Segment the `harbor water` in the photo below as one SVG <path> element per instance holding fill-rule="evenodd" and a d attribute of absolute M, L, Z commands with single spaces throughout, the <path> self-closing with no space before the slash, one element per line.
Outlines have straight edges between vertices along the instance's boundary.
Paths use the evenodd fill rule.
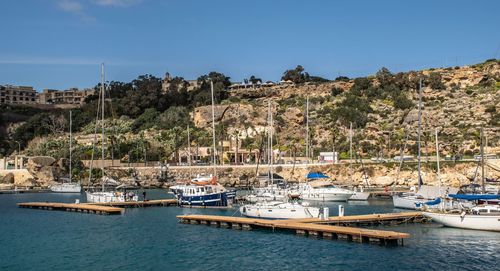
<path fill-rule="evenodd" d="M 31 201 L 72 202 L 79 198 L 84 202 L 84 195 L 41 194 L 12 194 L 0 195 L 0 270 L 246 270 L 459 270 L 499 270 L 500 233 L 444 228 L 436 224 L 412 224 L 378 228 L 410 233 L 411 237 L 404 242 L 404 246 L 388 247 L 344 241 L 316 239 L 283 232 L 273 232 L 266 230 L 241 231 L 217 228 L 201 225 L 188 225 L 179 223 L 175 216 L 182 214 L 202 214 L 238 216 L 237 209 L 196 209 L 173 207 L 129 208 L 123 215 L 109 216 L 18 208 L 15 203 Z M 374 200 L 367 202 L 343 203 L 346 215 L 395 212 L 390 200 Z M 172 197 L 161 190 L 148 190 L 148 199 Z M 337 215 L 338 203 L 329 203 L 331 215 Z"/>

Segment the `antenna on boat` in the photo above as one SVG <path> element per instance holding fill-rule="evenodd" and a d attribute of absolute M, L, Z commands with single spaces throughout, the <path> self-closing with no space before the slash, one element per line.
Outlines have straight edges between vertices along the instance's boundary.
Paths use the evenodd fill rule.
<path fill-rule="evenodd" d="M 218 179 L 217 178 L 217 173 L 216 168 L 217 164 L 216 159 L 216 149 L 215 130 L 215 115 L 214 108 L 215 104 L 214 99 L 214 92 L 213 81 L 209 77 L 211 89 L 212 113 L 212 125 L 213 153 L 213 170 L 214 178 Z"/>

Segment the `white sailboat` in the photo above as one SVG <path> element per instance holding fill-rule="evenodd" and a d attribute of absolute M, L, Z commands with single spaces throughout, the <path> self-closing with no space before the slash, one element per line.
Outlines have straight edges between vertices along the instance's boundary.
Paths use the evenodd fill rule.
<path fill-rule="evenodd" d="M 369 192 L 365 192 L 363 186 L 361 186 L 358 191 L 358 189 L 353 187 L 352 191 L 353 193 L 349 199 L 349 200 L 358 201 L 367 201 L 371 194 Z M 352 123 L 350 123 L 349 137 L 350 155 L 349 168 L 350 172 L 351 184 L 352 182 L 352 178 L 353 174 L 352 169 L 352 161 L 353 157 L 352 152 L 352 139 L 353 135 L 352 128 Z M 365 179 L 365 181 L 368 185 L 367 177 L 368 176 L 364 175 Z"/>
<path fill-rule="evenodd" d="M 70 133 L 69 140 L 69 178 L 63 178 L 63 183 L 60 183 L 54 184 L 49 187 L 52 192 L 59 193 L 81 193 L 81 186 L 80 182 L 76 183 L 72 183 L 72 112 L 70 109 L 70 120 L 69 129 Z"/>
<path fill-rule="evenodd" d="M 254 204 L 241 206 L 239 210 L 242 215 L 249 217 L 272 219 L 292 219 L 313 218 L 317 218 L 328 219 L 329 211 L 328 207 L 324 207 L 320 208 L 316 207 L 312 207 L 306 202 L 301 203 L 295 202 L 269 201 L 265 201 Z"/>
<path fill-rule="evenodd" d="M 274 187 L 273 158 L 274 158 L 272 145 L 273 129 L 273 119 L 271 103 L 269 100 L 268 104 L 269 110 L 268 134 L 269 150 L 269 164 L 271 183 L 271 191 L 267 192 L 272 194 L 268 196 L 281 196 L 284 201 L 269 201 L 265 200 L 252 204 L 247 204 L 240 207 L 239 211 L 243 216 L 270 219 L 290 219 L 311 218 L 327 217 L 328 217 L 328 208 L 320 208 L 309 206 L 309 202 L 303 202 L 301 203 L 288 201 L 288 190 L 279 188 L 278 186 Z M 283 193 L 282 195 L 276 194 L 273 193 L 274 188 Z M 266 194 L 257 195 L 257 196 L 266 197 Z"/>
<path fill-rule="evenodd" d="M 464 204 L 461 202 L 455 202 L 458 200 L 466 200 L 470 202 L 490 201 L 491 200 L 496 201 L 500 200 L 500 194 L 486 194 L 485 191 L 484 161 L 483 138 L 483 131 L 481 128 L 481 150 L 482 180 L 482 194 L 449 194 L 448 196 L 452 199 L 451 202 L 442 202 L 439 205 L 435 204 L 440 208 L 434 208 L 427 211 L 423 212 L 424 216 L 430 218 L 435 222 L 442 224 L 445 226 L 459 228 L 478 230 L 495 231 L 500 232 L 500 206 L 491 204 L 479 205 L 469 208 L 470 205 Z M 450 207 L 445 205 L 449 203 Z M 427 204 L 424 208 L 428 207 Z"/>
<path fill-rule="evenodd" d="M 101 130 L 102 128 L 101 137 L 102 144 L 101 153 L 101 167 L 102 177 L 101 179 L 102 187 L 101 191 L 86 191 L 87 202 L 96 203 L 122 202 L 133 201 L 138 201 L 138 195 L 134 193 L 130 192 L 129 193 L 122 191 L 105 191 L 105 185 L 112 183 L 116 185 L 119 183 L 107 176 L 105 176 L 105 169 L 104 165 L 105 153 L 105 126 L 104 122 L 105 106 L 105 99 L 104 76 L 104 64 L 101 64 L 101 75 L 100 102 L 101 108 L 98 108 L 98 114 L 96 120 L 96 128 L 95 135 L 94 139 L 96 139 L 97 133 L 97 121 L 99 114 L 99 110 L 101 115 Z M 92 167 L 93 163 L 91 163 L 89 175 L 89 183 L 92 176 Z M 93 159 L 93 152 L 92 154 L 92 161 Z"/>
<path fill-rule="evenodd" d="M 437 198 L 443 195 L 443 193 L 454 193 L 458 192 L 458 189 L 450 187 L 439 187 L 429 186 L 423 185 L 421 171 L 421 126 L 422 104 L 422 80 L 420 80 L 419 92 L 418 113 L 418 136 L 417 140 L 418 150 L 418 189 L 414 192 L 405 193 L 393 194 L 393 204 L 395 208 L 412 209 L 417 209 L 425 203 L 431 201 L 433 201 Z M 401 167 L 402 159 L 400 162 L 400 169 Z"/>

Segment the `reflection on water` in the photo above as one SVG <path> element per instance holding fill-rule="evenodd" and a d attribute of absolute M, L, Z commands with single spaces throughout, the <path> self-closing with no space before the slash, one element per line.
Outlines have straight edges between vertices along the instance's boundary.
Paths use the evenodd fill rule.
<path fill-rule="evenodd" d="M 406 240 L 403 247 L 383 247 L 375 245 L 307 238 L 291 234 L 264 230 L 244 231 L 230 230 L 197 225 L 179 224 L 175 216 L 181 214 L 238 215 L 235 209 L 196 209 L 172 207 L 159 207 L 128 209 L 122 216 L 104 216 L 76 213 L 43 211 L 17 208 L 14 203 L 24 201 L 47 201 L 74 202 L 76 198 L 84 199 L 84 195 L 56 194 L 34 194 L 0 195 L 0 269 L 15 270 L 69 270 L 73 269 L 118 270 L 156 269 L 171 270 L 298 270 L 437 270 L 498 270 L 500 242 L 500 233 L 444 228 L 434 224 L 412 224 L 379 228 L 411 233 L 411 238 Z M 345 206 L 345 215 L 394 212 L 391 200 L 372 200 L 367 203 L 354 202 L 346 203 L 327 203 L 332 215 L 336 215 L 340 204 Z M 160 190 L 148 191 L 148 198 L 163 198 L 172 196 Z"/>

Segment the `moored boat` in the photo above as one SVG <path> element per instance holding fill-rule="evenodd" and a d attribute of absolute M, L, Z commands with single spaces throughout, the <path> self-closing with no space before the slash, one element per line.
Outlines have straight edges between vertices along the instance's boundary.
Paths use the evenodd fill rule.
<path fill-rule="evenodd" d="M 320 201 L 347 201 L 355 193 L 349 190 L 338 187 L 333 184 L 329 181 L 323 180 L 329 178 L 329 177 L 319 172 L 311 172 L 307 175 L 307 179 L 311 180 L 315 180 L 304 184 L 300 184 L 299 187 L 300 197 L 305 200 Z"/>
<path fill-rule="evenodd" d="M 431 218 L 434 222 L 442 224 L 445 226 L 459 228 L 476 230 L 495 231 L 500 231 L 500 207 L 497 205 L 482 205 L 474 207 L 469 210 L 462 210 L 456 209 L 448 212 L 440 211 L 429 211 L 423 212 L 424 216 Z"/>
<path fill-rule="evenodd" d="M 300 203 L 296 202 L 289 202 L 272 201 L 268 202 L 261 202 L 254 204 L 240 206 L 239 212 L 244 216 L 257 218 L 276 219 L 291 219 L 314 218 L 328 218 L 329 210 L 327 207 L 321 207 L 321 208 L 309 206 L 307 202 Z"/>

